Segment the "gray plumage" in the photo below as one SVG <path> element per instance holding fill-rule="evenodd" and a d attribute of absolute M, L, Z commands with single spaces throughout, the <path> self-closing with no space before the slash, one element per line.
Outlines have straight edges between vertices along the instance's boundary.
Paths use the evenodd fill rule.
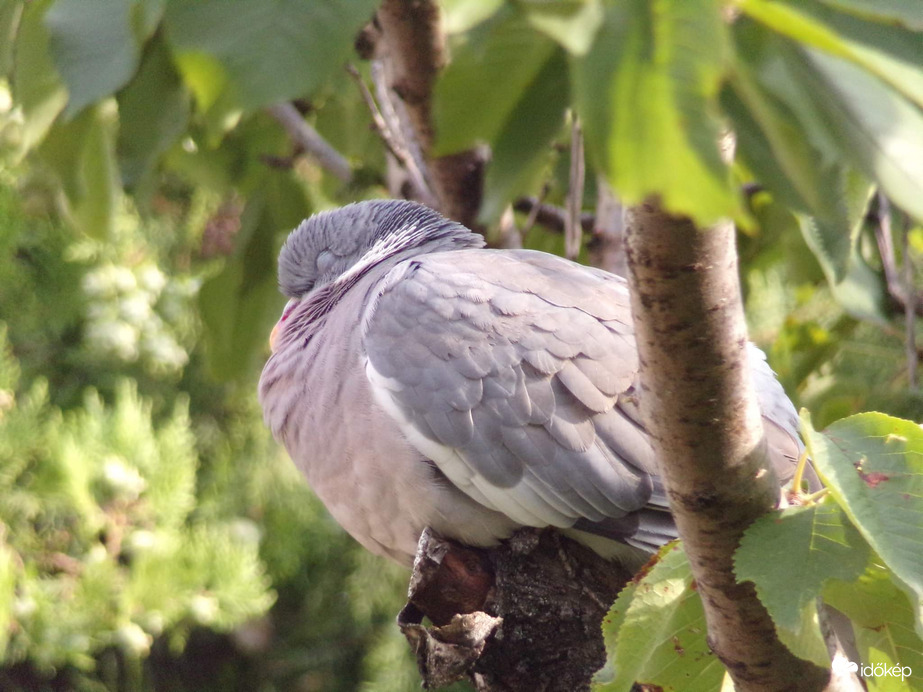
<path fill-rule="evenodd" d="M 549 526 L 607 537 L 613 552 L 630 562 L 676 536 L 647 432 L 641 423 L 637 399 L 638 362 L 626 283 L 619 277 L 539 252 L 485 250 L 480 236 L 426 208 L 410 202 L 378 201 L 355 204 L 310 218 L 291 234 L 280 255 L 280 287 L 290 300 L 280 322 L 273 353 L 261 376 L 260 397 L 266 421 L 338 522 L 368 549 L 409 564 L 423 527 L 471 545 L 491 545 L 521 526 Z M 790 477 L 799 449 L 796 414 L 759 350 L 751 346 L 749 353 L 775 465 L 783 478 Z"/>

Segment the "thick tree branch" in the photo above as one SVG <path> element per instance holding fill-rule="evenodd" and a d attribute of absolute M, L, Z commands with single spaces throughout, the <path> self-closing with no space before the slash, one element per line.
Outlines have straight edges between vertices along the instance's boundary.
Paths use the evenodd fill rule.
<path fill-rule="evenodd" d="M 386 77 L 390 88 L 403 102 L 408 120 L 427 165 L 431 187 L 435 192 L 442 213 L 470 227 L 475 225 L 482 198 L 485 154 L 477 149 L 441 157 L 431 156 L 435 133 L 432 117 L 432 96 L 436 78 L 445 61 L 445 41 L 441 30 L 438 4 L 433 0 L 384 0 L 376 16 L 382 32 L 375 52 L 386 65 Z"/>
<path fill-rule="evenodd" d="M 508 692 L 512 690 L 542 690 L 546 692 L 578 692 L 589 689 L 592 676 L 606 662 L 601 625 L 612 601 L 631 575 L 623 569 L 552 530 L 523 529 L 506 542 L 492 549 L 471 549 L 440 539 L 426 530 L 420 539 L 407 604 L 397 620 L 416 654 L 425 689 L 433 689 L 467 677 L 479 692 Z M 425 628 L 420 623 L 425 614 L 436 626 Z"/>
<path fill-rule="evenodd" d="M 775 635 L 774 625 L 749 584 L 737 584 L 731 559 L 745 528 L 777 503 L 780 489 L 769 464 L 759 411 L 747 362 L 747 337 L 738 281 L 733 225 L 725 223 L 701 232 L 687 219 L 667 216 L 653 199 L 629 211 L 628 252 L 634 318 L 641 364 L 642 409 L 662 468 L 665 486 L 705 609 L 711 647 L 729 670 L 739 692 L 758 690 L 821 690 L 827 683 L 829 672 L 794 657 Z"/>

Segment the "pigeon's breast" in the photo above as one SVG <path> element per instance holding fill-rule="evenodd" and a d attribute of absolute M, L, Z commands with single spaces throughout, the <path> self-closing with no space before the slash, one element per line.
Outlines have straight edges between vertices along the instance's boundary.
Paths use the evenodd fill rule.
<path fill-rule="evenodd" d="M 358 284 L 329 309 L 313 330 L 296 340 L 287 340 L 268 362 L 260 380 L 260 398 L 266 422 L 337 522 L 367 549 L 409 565 L 420 534 L 427 525 L 445 536 L 463 539 L 470 544 L 489 544 L 509 534 L 514 527 L 506 518 L 475 503 L 449 483 L 404 436 L 390 415 L 375 402 L 365 371 L 365 359 L 359 327 L 366 295 L 374 284 L 371 278 Z"/>

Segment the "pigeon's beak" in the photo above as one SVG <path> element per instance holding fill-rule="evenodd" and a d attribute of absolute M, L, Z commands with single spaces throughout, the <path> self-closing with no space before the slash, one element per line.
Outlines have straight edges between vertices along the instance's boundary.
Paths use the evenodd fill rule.
<path fill-rule="evenodd" d="M 281 317 L 272 330 L 269 339 L 269 343 L 272 354 L 276 352 L 276 343 L 278 339 L 284 323 L 289 316 L 292 310 L 298 302 L 297 298 L 289 300 L 284 309 Z"/>
<path fill-rule="evenodd" d="M 280 319 L 273 328 L 270 335 L 269 339 L 269 343 L 272 354 L 276 352 L 276 343 L 280 329 L 282 325 L 282 320 Z"/>

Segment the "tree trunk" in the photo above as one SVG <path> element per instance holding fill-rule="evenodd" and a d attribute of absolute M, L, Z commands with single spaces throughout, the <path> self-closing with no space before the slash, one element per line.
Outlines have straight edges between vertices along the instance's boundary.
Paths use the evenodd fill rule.
<path fill-rule="evenodd" d="M 737 584 L 733 570 L 733 554 L 746 527 L 777 504 L 780 488 L 769 463 L 761 419 L 747 358 L 747 334 L 740 295 L 733 225 L 728 221 L 701 232 L 689 220 L 664 214 L 656 200 L 650 200 L 630 210 L 627 239 L 633 313 L 641 365 L 642 412 L 662 468 L 665 488 L 705 609 L 711 647 L 730 672 L 738 691 L 823 690 L 830 673 L 792 655 L 776 637 L 773 623 L 756 596 L 752 584 Z"/>

